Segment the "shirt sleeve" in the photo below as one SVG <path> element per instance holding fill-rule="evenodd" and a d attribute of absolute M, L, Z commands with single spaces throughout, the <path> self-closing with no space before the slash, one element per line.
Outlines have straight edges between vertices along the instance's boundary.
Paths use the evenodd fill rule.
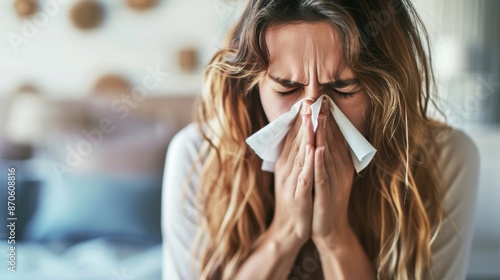
<path fill-rule="evenodd" d="M 202 139 L 197 130 L 197 126 L 192 123 L 177 133 L 171 141 L 167 151 L 163 181 L 162 194 L 162 225 L 163 247 L 163 270 L 162 274 L 164 280 L 198 279 L 199 261 L 192 258 L 191 247 L 195 237 L 197 229 L 197 223 L 195 203 L 196 188 L 198 183 L 199 165 L 194 171 L 185 194 L 183 194 L 184 179 L 189 175 L 192 165 L 198 159 L 198 152 L 201 145 Z"/>
<path fill-rule="evenodd" d="M 442 154 L 439 162 L 442 171 L 444 187 L 443 207 L 449 218 L 444 220 L 441 229 L 432 246 L 433 258 L 432 279 L 441 279 L 445 280 L 466 279 L 467 270 L 471 247 L 474 224 L 474 220 L 478 190 L 479 162 L 479 153 L 477 147 L 473 142 L 466 134 L 459 130 L 453 130 L 450 134 L 448 140 L 442 147 Z"/>

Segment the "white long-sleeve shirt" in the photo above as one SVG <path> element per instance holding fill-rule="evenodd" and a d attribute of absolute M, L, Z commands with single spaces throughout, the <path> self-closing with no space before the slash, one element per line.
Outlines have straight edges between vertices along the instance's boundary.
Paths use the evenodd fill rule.
<path fill-rule="evenodd" d="M 438 163 L 441 167 L 444 190 L 443 207 L 457 228 L 459 237 L 455 233 L 454 228 L 448 220 L 444 220 L 440 232 L 432 246 L 433 258 L 433 278 L 441 280 L 465 279 L 473 232 L 474 218 L 478 188 L 479 162 L 479 154 L 477 148 L 470 138 L 464 132 L 454 129 L 441 143 L 442 153 Z M 199 271 L 199 261 L 195 260 L 193 270 L 191 268 L 191 248 L 197 229 L 194 199 L 198 182 L 198 172 L 194 171 L 185 200 L 182 194 L 182 186 L 192 164 L 197 160 L 198 152 L 202 144 L 203 140 L 195 123 L 191 123 L 176 134 L 170 144 L 167 152 L 163 184 L 162 201 L 163 266 L 163 280 L 192 279 L 198 279 Z"/>

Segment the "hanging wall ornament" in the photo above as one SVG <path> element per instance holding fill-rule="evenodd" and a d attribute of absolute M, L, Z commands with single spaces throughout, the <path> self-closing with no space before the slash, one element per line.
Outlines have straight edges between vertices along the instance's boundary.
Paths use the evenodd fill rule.
<path fill-rule="evenodd" d="M 38 88 L 31 84 L 25 84 L 21 86 L 16 90 L 16 93 L 28 93 L 39 94 L 40 92 Z"/>
<path fill-rule="evenodd" d="M 127 0 L 128 5 L 132 8 L 136 10 L 145 10 L 149 9 L 153 7 L 157 4 L 157 0 Z"/>
<path fill-rule="evenodd" d="M 74 5 L 71 10 L 71 18 L 76 27 L 82 29 L 86 30 L 95 28 L 100 26 L 104 18 L 105 14 L 104 8 L 101 3 L 93 0 L 83 0 Z"/>
<path fill-rule="evenodd" d="M 193 47 L 182 47 L 178 52 L 178 65 L 182 72 L 187 73 L 191 73 L 195 72 L 198 66 L 198 51 Z"/>
<path fill-rule="evenodd" d="M 103 95 L 126 94 L 130 94 L 132 86 L 127 79 L 119 75 L 113 74 L 107 74 L 98 79 L 94 86 L 93 90 L 93 94 Z"/>
<path fill-rule="evenodd" d="M 16 0 L 14 3 L 14 8 L 16 12 L 19 16 L 24 18 L 29 17 L 33 15 L 38 11 L 39 5 L 37 0 Z"/>

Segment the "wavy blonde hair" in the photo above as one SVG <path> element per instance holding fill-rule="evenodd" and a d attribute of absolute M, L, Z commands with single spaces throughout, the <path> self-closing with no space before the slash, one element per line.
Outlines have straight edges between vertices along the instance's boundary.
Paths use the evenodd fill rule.
<path fill-rule="evenodd" d="M 268 123 L 259 98 L 258 82 L 267 69 L 269 57 L 264 38 L 266 30 L 273 24 L 282 23 L 327 21 L 336 29 L 342 37 L 344 56 L 371 99 L 372 107 L 370 122 L 369 140 L 378 151 L 372 163 L 354 180 L 349 206 L 349 219 L 380 279 L 420 279 L 427 277 L 432 265 L 431 245 L 445 216 L 441 208 L 441 199 L 437 160 L 439 152 L 435 134 L 450 130 L 447 126 L 429 118 L 428 113 L 433 87 L 433 77 L 427 31 L 409 0 L 360 0 L 356 1 L 326 0 L 251 0 L 247 5 L 239 21 L 229 33 L 224 47 L 215 54 L 205 70 L 203 93 L 198 101 L 196 120 L 204 140 L 198 156 L 202 165 L 197 195 L 200 214 L 199 229 L 196 241 L 193 245 L 193 257 L 200 260 L 200 279 L 231 279 L 239 267 L 251 253 L 254 245 L 270 224 L 274 207 L 274 174 L 261 171 L 261 161 L 247 145 L 245 139 Z"/>

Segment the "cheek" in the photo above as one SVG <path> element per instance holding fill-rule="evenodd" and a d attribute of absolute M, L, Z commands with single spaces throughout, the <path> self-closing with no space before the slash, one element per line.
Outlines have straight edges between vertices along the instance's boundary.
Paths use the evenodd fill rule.
<path fill-rule="evenodd" d="M 290 110 L 294 103 L 286 98 L 282 97 L 275 93 L 269 84 L 267 79 L 263 79 L 259 84 L 259 93 L 262 106 L 265 114 L 269 122 L 271 122 Z"/>
<path fill-rule="evenodd" d="M 360 93 L 353 97 L 354 98 L 335 100 L 337 105 L 351 122 L 356 128 L 359 131 L 366 137 L 367 137 L 369 130 L 368 124 L 369 124 L 368 120 L 370 119 L 371 113 L 371 104 L 369 96 L 365 92 L 360 92 Z"/>
<path fill-rule="evenodd" d="M 270 116 L 272 111 L 274 111 L 272 107 L 273 102 L 270 99 L 270 98 L 269 94 L 266 94 L 266 87 L 264 82 L 260 82 L 259 85 L 259 90 L 260 100 L 265 114 L 269 122 L 272 121 Z"/>

